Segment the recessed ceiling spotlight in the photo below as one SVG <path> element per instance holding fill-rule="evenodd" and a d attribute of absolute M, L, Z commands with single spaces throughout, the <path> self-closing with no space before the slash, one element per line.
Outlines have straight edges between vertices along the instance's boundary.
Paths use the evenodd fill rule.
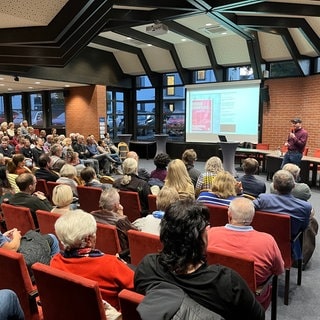
<path fill-rule="evenodd" d="M 147 46 L 151 47 L 153 45 L 151 44 L 147 44 Z"/>
<path fill-rule="evenodd" d="M 127 40 L 131 40 L 133 38 L 129 37 L 126 37 Z"/>
<path fill-rule="evenodd" d="M 184 42 L 188 40 L 186 38 L 182 38 L 181 41 Z"/>
<path fill-rule="evenodd" d="M 1 77 L 0 80 L 1 81 L 5 79 Z"/>
<path fill-rule="evenodd" d="M 71 87 L 70 86 L 69 84 L 67 84 L 63 86 L 67 87 Z"/>
<path fill-rule="evenodd" d="M 12 88 L 8 88 L 8 91 L 12 91 L 13 89 Z"/>
<path fill-rule="evenodd" d="M 3 82 L 2 84 L 1 82 L 0 86 L 4 86 Z"/>
<path fill-rule="evenodd" d="M 37 85 L 41 83 L 37 81 L 37 82 L 34 83 L 37 84 Z"/>
<path fill-rule="evenodd" d="M 205 26 L 212 26 L 212 23 L 206 23 Z"/>
<path fill-rule="evenodd" d="M 29 86 L 28 89 L 33 89 L 33 87 L 31 86 Z"/>

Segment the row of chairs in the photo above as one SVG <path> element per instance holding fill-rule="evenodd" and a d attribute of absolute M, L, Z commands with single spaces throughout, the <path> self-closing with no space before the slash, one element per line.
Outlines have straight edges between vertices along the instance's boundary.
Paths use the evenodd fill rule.
<path fill-rule="evenodd" d="M 290 275 L 290 271 L 294 261 L 293 261 L 291 253 L 291 215 L 270 213 L 256 210 L 252 225 L 255 230 L 268 233 L 272 235 L 277 243 L 283 258 L 285 266 L 285 279 L 284 302 L 285 306 L 289 304 Z M 210 204 L 207 204 L 210 214 L 210 227 L 223 226 L 228 223 L 228 207 Z M 302 279 L 302 262 L 301 258 L 298 262 L 297 285 L 301 285 Z M 303 237 L 303 233 L 300 233 L 294 241 L 300 241 L 300 245 L 302 248 Z"/>
<path fill-rule="evenodd" d="M 80 208 L 85 211 L 90 213 L 91 212 L 99 209 L 99 201 L 102 190 L 99 188 L 78 185 L 77 188 L 79 203 Z M 129 220 L 132 222 L 141 217 L 141 210 L 142 212 L 139 196 L 137 192 L 129 191 L 119 191 L 121 205 L 124 207 L 124 214 L 128 216 Z M 60 183 L 48 181 L 40 178 L 37 182 L 37 190 L 43 192 L 51 202 L 52 197 L 52 193 L 55 186 Z"/>
<path fill-rule="evenodd" d="M 22 254 L 0 248 L 0 289 L 12 289 L 17 295 L 25 315 L 25 320 L 32 320 L 79 319 L 96 319 L 107 320 L 105 313 L 99 288 L 97 282 L 59 270 L 55 269 L 40 263 L 33 264 L 32 268 L 36 283 L 36 285 L 32 284 L 28 271 L 23 258 Z M 122 290 L 119 294 L 119 298 L 123 320 L 142 320 L 136 310 L 137 305 L 141 302 L 144 296 L 128 290 Z M 86 308 L 74 307 L 70 306 L 83 306 Z"/>

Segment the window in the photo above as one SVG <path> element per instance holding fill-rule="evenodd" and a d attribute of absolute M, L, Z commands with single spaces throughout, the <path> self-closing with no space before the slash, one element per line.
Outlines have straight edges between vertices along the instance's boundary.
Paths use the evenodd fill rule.
<path fill-rule="evenodd" d="M 12 95 L 11 98 L 11 106 L 13 121 L 15 125 L 19 125 L 24 119 L 24 117 L 22 109 L 22 95 L 20 94 L 16 94 L 18 95 Z"/>
<path fill-rule="evenodd" d="M 2 96 L 0 96 L 0 123 L 5 122 L 3 121 L 7 121 L 5 114 L 4 103 L 4 97 Z"/>
<path fill-rule="evenodd" d="M 51 118 L 51 125 L 54 126 L 65 126 L 65 104 L 63 92 L 62 91 L 60 92 L 51 92 L 50 94 Z"/>
<path fill-rule="evenodd" d="M 116 137 L 118 133 L 123 133 L 125 128 L 124 118 L 125 100 L 124 102 L 125 98 L 124 92 L 118 91 L 107 91 L 107 125 L 108 131 L 112 139 Z"/>
<path fill-rule="evenodd" d="M 38 126 L 42 127 L 44 126 L 44 122 L 43 105 L 43 101 L 42 94 L 38 93 L 34 93 L 36 94 L 30 94 L 29 96 L 29 100 L 31 115 L 31 125 L 34 126 Z"/>

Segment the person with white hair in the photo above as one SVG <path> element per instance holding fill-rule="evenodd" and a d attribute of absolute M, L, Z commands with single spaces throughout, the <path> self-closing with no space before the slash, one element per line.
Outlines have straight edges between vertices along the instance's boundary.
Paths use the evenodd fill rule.
<path fill-rule="evenodd" d="M 114 187 L 120 190 L 127 191 L 133 191 L 138 192 L 141 206 L 142 210 L 142 215 L 146 215 L 149 209 L 148 204 L 148 196 L 151 192 L 150 187 L 147 181 L 143 180 L 138 174 L 138 162 L 133 158 L 126 158 L 122 164 L 123 168 L 123 173 L 124 173 L 123 177 L 119 178 L 114 181 L 113 186 Z"/>
<path fill-rule="evenodd" d="M 133 290 L 133 284 L 134 272 L 129 268 L 127 264 L 114 255 L 105 254 L 99 250 L 95 248 L 97 227 L 97 223 L 92 215 L 83 211 L 78 209 L 64 214 L 55 222 L 55 230 L 58 237 L 65 249 L 55 256 L 54 256 L 50 263 L 51 267 L 84 277 L 98 282 L 102 297 L 105 300 L 118 310 L 120 310 L 118 295 L 122 289 L 126 289 Z"/>

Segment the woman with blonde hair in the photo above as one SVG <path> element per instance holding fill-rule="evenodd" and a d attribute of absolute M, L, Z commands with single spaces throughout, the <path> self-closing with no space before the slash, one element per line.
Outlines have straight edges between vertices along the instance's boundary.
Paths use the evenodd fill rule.
<path fill-rule="evenodd" d="M 218 157 L 214 156 L 209 158 L 206 162 L 205 167 L 205 172 L 200 174 L 197 181 L 195 189 L 196 196 L 198 196 L 201 190 L 210 190 L 212 189 L 213 181 L 216 176 L 219 172 L 224 171 L 224 170 L 221 159 Z"/>
<path fill-rule="evenodd" d="M 175 159 L 170 162 L 168 166 L 168 170 L 164 186 L 174 188 L 178 191 L 180 199 L 190 198 L 194 199 L 195 197 L 194 187 L 185 165 L 183 161 L 179 159 Z"/>
<path fill-rule="evenodd" d="M 242 190 L 241 182 L 236 181 L 236 180 L 229 172 L 225 171 L 220 171 L 216 176 L 213 182 L 213 185 L 211 191 L 201 191 L 197 201 L 208 204 L 215 204 L 228 206 L 230 203 Z"/>
<path fill-rule="evenodd" d="M 144 216 L 149 213 L 148 200 L 148 196 L 151 192 L 148 182 L 144 180 L 138 176 L 138 162 L 133 158 L 126 158 L 123 162 L 122 166 L 123 170 L 123 177 L 119 178 L 114 181 L 113 186 L 114 187 L 120 190 L 127 191 L 131 191 L 138 192 L 141 206 L 142 210 L 142 215 Z"/>
<path fill-rule="evenodd" d="M 72 190 L 70 186 L 65 184 L 60 184 L 56 186 L 55 186 L 53 190 L 52 197 L 52 201 L 55 206 L 51 211 L 52 212 L 56 213 L 63 214 L 71 210 L 70 206 L 73 201 L 73 194 Z"/>

